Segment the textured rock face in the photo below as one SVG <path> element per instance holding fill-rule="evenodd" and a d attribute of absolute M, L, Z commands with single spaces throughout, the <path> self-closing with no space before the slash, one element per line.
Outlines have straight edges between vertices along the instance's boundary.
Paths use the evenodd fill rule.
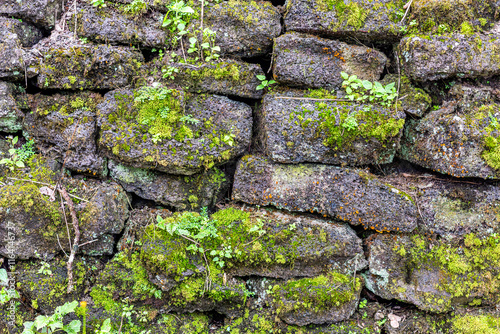
<path fill-rule="evenodd" d="M 43 43 L 38 44 L 34 53 L 40 58 L 31 62 L 33 66 L 39 67 L 37 81 L 37 86 L 42 89 L 114 89 L 129 84 L 137 74 L 144 59 L 141 53 L 129 47 L 87 44 L 76 44 L 68 46 L 62 39 L 58 41 L 47 40 Z"/>
<path fill-rule="evenodd" d="M 414 80 L 419 81 L 425 81 L 459 77 L 458 78 L 488 77 L 500 73 L 500 64 L 498 60 L 500 56 L 500 41 L 496 35 L 471 34 L 472 35 L 452 34 L 442 36 L 422 37 L 417 36 L 403 38 L 400 43 L 399 48 L 400 59 L 406 74 Z"/>
<path fill-rule="evenodd" d="M 428 241 L 423 236 L 415 235 L 411 237 L 403 236 L 376 235 L 368 241 L 369 253 L 369 271 L 366 275 L 366 287 L 378 295 L 388 299 L 396 299 L 414 304 L 421 310 L 436 312 L 447 312 L 452 306 L 465 305 L 473 301 L 488 305 L 498 303 L 500 292 L 500 287 L 496 278 L 500 270 L 499 263 L 500 254 L 498 244 L 498 236 L 491 236 L 486 239 L 480 239 L 471 234 L 465 237 L 464 245 L 450 244 L 444 242 Z"/>
<path fill-rule="evenodd" d="M 81 3 L 77 5 L 76 24 L 76 31 L 78 36 L 89 38 L 97 42 L 128 45 L 133 44 L 140 44 L 146 47 L 160 47 L 162 48 L 170 46 L 173 37 L 168 29 L 161 29 L 164 14 L 157 12 L 151 12 L 145 15 L 130 13 L 121 8 L 114 8 L 113 6 L 98 8 L 85 3 Z M 71 30 L 74 30 L 75 24 L 75 14 L 67 23 Z"/>
<path fill-rule="evenodd" d="M 217 33 L 215 44 L 221 48 L 221 55 L 230 55 L 240 57 L 254 57 L 262 55 L 268 52 L 272 46 L 272 40 L 281 33 L 281 16 L 278 10 L 268 2 L 264 1 L 260 2 L 235 0 L 221 2 L 212 6 L 207 7 L 205 15 L 205 26 L 210 28 Z"/>
<path fill-rule="evenodd" d="M 72 221 L 67 209 L 63 212 L 58 196 L 49 189 L 55 187 L 56 175 L 46 167 L 44 161 L 35 159 L 28 163 L 31 180 L 38 183 L 21 180 L 24 174 L 20 172 L 8 173 L 2 181 L 5 185 L 0 188 L 0 235 L 2 239 L 0 247 L 0 253 L 6 257 L 14 250 L 16 258 L 23 259 L 33 258 L 38 254 L 45 258 L 50 258 L 60 251 L 61 247 L 69 253 L 68 236 L 65 226 L 65 221 Z M 72 195 L 76 191 L 76 196 L 84 200 L 75 207 L 80 224 L 81 238 L 81 244 L 91 242 L 80 248 L 81 253 L 94 255 L 112 254 L 114 245 L 114 234 L 120 233 L 128 216 L 128 202 L 127 195 L 119 185 L 113 183 L 109 184 L 96 181 L 85 181 L 68 180 L 64 184 Z M 9 244 L 7 240 L 13 240 L 13 244 Z"/>
<path fill-rule="evenodd" d="M 491 92 L 468 86 L 458 86 L 454 88 L 457 95 L 456 102 L 448 103 L 438 110 L 431 112 L 420 120 L 413 120 L 409 121 L 403 135 L 400 154 L 402 158 L 438 172 L 460 177 L 498 178 L 498 168 L 500 168 L 498 150 L 498 139 L 499 134 L 498 117 L 498 106 L 491 97 Z"/>
<path fill-rule="evenodd" d="M 460 182 L 448 179 L 444 177 L 439 178 L 426 174 L 412 174 L 401 177 L 396 175 L 388 176 L 386 180 L 395 187 L 410 194 L 417 203 L 420 210 L 419 230 L 428 235 L 437 236 L 448 242 L 455 242 L 462 239 L 466 235 L 472 233 L 481 238 L 486 238 L 492 233 L 498 233 L 500 227 L 499 210 L 500 188 L 495 185 L 464 181 Z"/>
<path fill-rule="evenodd" d="M 202 173 L 189 176 L 172 175 L 154 172 L 154 171 L 125 166 L 110 160 L 109 164 L 110 176 L 122 185 L 126 191 L 133 192 L 142 198 L 151 200 L 168 206 L 177 208 L 182 210 L 187 209 L 195 209 L 203 207 L 212 207 L 218 198 L 227 188 L 226 177 L 223 172 L 215 168 Z"/>
<path fill-rule="evenodd" d="M 104 154 L 110 158 L 135 167 L 153 169 L 172 174 L 190 175 L 226 162 L 242 154 L 249 145 L 251 134 L 252 112 L 249 106 L 241 102 L 232 101 L 226 97 L 214 95 L 190 95 L 181 91 L 159 88 L 150 90 L 151 94 L 138 91 L 124 90 L 113 91 L 106 94 L 104 102 L 98 106 L 99 110 L 101 130 L 99 144 Z M 144 101 L 138 101 L 137 96 L 146 96 Z M 169 109 L 167 117 L 161 112 Z"/>
<path fill-rule="evenodd" d="M 374 229 L 378 231 L 400 231 L 411 232 L 417 225 L 417 210 L 411 197 L 372 175 L 361 170 L 313 164 L 283 165 L 273 163 L 264 158 L 257 156 L 245 156 L 238 164 L 233 189 L 233 199 L 256 205 L 270 205 L 292 211 L 307 212 L 317 212 L 326 216 L 334 217 L 348 222 L 354 225 L 362 225 L 366 228 Z"/>
<path fill-rule="evenodd" d="M 19 108 L 13 95 L 15 91 L 15 87 L 11 84 L 4 82 L 0 82 L 0 131 L 5 132 L 13 133 L 18 131 L 22 129 L 22 125 L 21 121 L 23 116 Z"/>
<path fill-rule="evenodd" d="M 29 97 L 33 112 L 26 115 L 24 122 L 24 127 L 27 132 L 36 139 L 37 143 L 46 149 L 55 150 L 61 162 L 65 161 L 65 166 L 70 169 L 95 175 L 105 176 L 107 172 L 106 159 L 97 154 L 96 138 L 97 134 L 96 127 L 96 105 L 102 100 L 102 96 L 97 93 L 83 92 L 79 93 L 47 95 L 36 95 Z"/>
<path fill-rule="evenodd" d="M 242 98 L 260 99 L 264 91 L 255 89 L 260 85 L 261 81 L 257 79 L 256 75 L 264 75 L 262 68 L 257 64 L 251 64 L 239 60 L 225 59 L 215 64 L 210 64 L 204 63 L 197 66 L 175 62 L 171 63 L 168 57 L 164 57 L 162 61 L 157 61 L 147 65 L 147 71 L 152 78 L 167 85 L 175 85 L 194 93 L 208 93 L 244 97 Z M 178 72 L 174 72 L 171 77 L 164 78 L 163 75 L 168 68 L 175 68 Z"/>
<path fill-rule="evenodd" d="M 265 95 L 259 119 L 258 129 L 266 151 L 273 161 L 285 163 L 314 162 L 342 165 L 364 165 L 372 163 L 382 164 L 392 162 L 398 146 L 405 120 L 405 114 L 376 105 L 359 104 L 339 99 L 325 91 L 276 91 Z M 355 118 L 357 126 L 350 128 L 348 124 L 348 117 Z"/>
<path fill-rule="evenodd" d="M 365 47 L 356 46 L 333 40 L 323 39 L 313 36 L 292 32 L 276 37 L 273 52 L 274 56 L 273 69 L 274 78 L 279 82 L 290 86 L 317 87 L 328 89 L 341 88 L 343 80 L 340 74 L 342 70 L 351 75 L 357 75 L 360 79 L 374 81 L 379 80 L 388 58 L 379 51 Z"/>
<path fill-rule="evenodd" d="M 15 34 L 23 47 L 30 47 L 34 45 L 42 39 L 43 35 L 40 29 L 29 23 L 19 20 L 11 18 L 4 17 L 0 17 L 0 25 L 2 30 L 5 30 Z"/>
<path fill-rule="evenodd" d="M 285 6 L 287 10 L 285 17 L 285 26 L 287 31 L 295 31 L 329 36 L 335 38 L 341 37 L 345 38 L 349 36 L 364 40 L 374 40 L 387 43 L 392 41 L 396 41 L 401 29 L 400 18 L 396 12 L 401 11 L 405 1 L 384 0 L 378 1 L 376 5 L 362 0 L 335 1 L 337 0 L 287 0 Z"/>
<path fill-rule="evenodd" d="M 5 0 L 0 3 L 0 13 L 5 15 L 23 19 L 41 26 L 46 29 L 53 28 L 62 13 L 62 6 L 63 0 Z"/>
<path fill-rule="evenodd" d="M 23 51 L 21 41 L 19 37 L 12 27 L 9 29 L 7 23 L 0 21 L 0 24 L 4 24 L 8 27 L 3 27 L 0 30 L 0 79 L 18 80 L 24 77 L 24 68 L 25 70 L 24 60 L 25 52 Z"/>

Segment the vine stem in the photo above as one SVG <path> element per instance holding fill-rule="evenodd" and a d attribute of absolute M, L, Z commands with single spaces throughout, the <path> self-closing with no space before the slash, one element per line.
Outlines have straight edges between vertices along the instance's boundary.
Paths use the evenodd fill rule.
<path fill-rule="evenodd" d="M 68 285 L 67 289 L 67 293 L 71 293 L 74 287 L 73 270 L 73 264 L 76 253 L 78 251 L 78 247 L 80 238 L 80 233 L 79 224 L 74 205 L 65 188 L 59 186 L 58 190 L 61 195 L 65 200 L 69 208 L 75 234 L 73 245 L 67 264 Z"/>

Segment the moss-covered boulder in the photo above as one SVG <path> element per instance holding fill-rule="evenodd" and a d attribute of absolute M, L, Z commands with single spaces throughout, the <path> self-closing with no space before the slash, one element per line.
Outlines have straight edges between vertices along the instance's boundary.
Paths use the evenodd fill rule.
<path fill-rule="evenodd" d="M 194 93 L 208 93 L 247 98 L 254 99 L 260 99 L 264 91 L 255 89 L 262 83 L 257 79 L 256 75 L 264 75 L 262 68 L 257 64 L 247 63 L 240 60 L 228 59 L 223 59 L 215 63 L 199 63 L 195 65 L 177 62 L 170 62 L 171 58 L 166 55 L 146 65 L 146 70 L 149 75 L 147 81 L 151 77 L 157 81 L 169 85 L 174 85 Z M 171 70 L 171 75 L 165 75 Z"/>
<path fill-rule="evenodd" d="M 12 17 L 23 19 L 41 26 L 46 29 L 51 29 L 53 28 L 63 12 L 63 0 L 18 0 L 14 1 L 3 1 L 0 5 L 0 14 Z"/>
<path fill-rule="evenodd" d="M 274 78 L 280 83 L 291 86 L 314 87 L 319 87 L 327 89 L 341 88 L 343 80 L 340 74 L 342 70 L 351 75 L 357 75 L 361 80 L 378 81 L 387 62 L 387 58 L 382 52 L 362 46 L 351 45 L 334 40 L 325 39 L 310 35 L 293 32 L 289 32 L 275 39 L 274 49 L 273 70 Z"/>
<path fill-rule="evenodd" d="M 321 89 L 306 91 L 275 91 L 265 95 L 259 118 L 258 130 L 264 146 L 269 156 L 273 161 L 285 163 L 314 162 L 331 164 L 356 166 L 376 163 L 380 164 L 392 162 L 397 150 L 405 121 L 405 116 L 404 112 L 372 104 L 362 104 L 338 98 L 327 91 Z"/>
<path fill-rule="evenodd" d="M 348 319 L 355 311 L 357 307 L 362 287 L 362 279 L 344 275 L 334 272 L 329 273 L 312 278 L 304 278 L 291 280 L 283 283 L 274 285 L 271 293 L 278 317 L 287 323 L 302 326 L 310 324 L 314 324 L 333 323 Z"/>
<path fill-rule="evenodd" d="M 444 105 L 441 109 L 433 111 L 420 120 L 411 120 L 407 122 L 401 143 L 400 156 L 406 160 L 441 173 L 462 177 L 499 178 L 498 170 L 500 166 L 499 140 L 500 128 L 498 120 L 500 116 L 499 107 L 491 97 L 491 93 L 475 88 L 469 88 L 461 85 L 455 87 L 456 99 Z"/>
<path fill-rule="evenodd" d="M 428 174 L 412 173 L 405 173 L 405 175 L 395 174 L 389 176 L 385 179 L 395 187 L 411 195 L 418 205 L 420 212 L 419 230 L 423 233 L 450 241 L 461 240 L 467 234 L 473 233 L 479 237 L 485 237 L 494 232 L 500 232 L 500 188 L 494 185 L 479 183 L 461 182 L 454 180 L 449 180 L 445 177 L 439 178 L 432 177 Z"/>
<path fill-rule="evenodd" d="M 361 0 L 286 0 L 285 26 L 287 31 L 296 31 L 337 38 L 354 37 L 358 39 L 389 43 L 397 41 L 398 37 L 401 33 L 401 19 L 404 12 L 403 7 L 407 1 L 401 0 L 381 0 L 374 3 Z"/>
<path fill-rule="evenodd" d="M 56 307 L 65 303 L 75 300 L 80 300 L 84 293 L 89 291 L 99 271 L 104 267 L 98 259 L 87 257 L 77 257 L 73 263 L 74 289 L 72 293 L 67 293 L 68 282 L 66 261 L 61 259 L 56 259 L 47 262 L 43 261 L 32 261 L 22 262 L 16 265 L 16 279 L 19 289 L 22 294 L 28 301 L 33 309 L 43 314 L 52 314 Z"/>
<path fill-rule="evenodd" d="M 255 205 L 270 205 L 292 211 L 305 212 L 316 212 L 327 217 L 334 217 L 354 225 L 362 225 L 367 228 L 379 231 L 400 231 L 411 232 L 417 225 L 417 209 L 411 197 L 407 194 L 399 190 L 384 180 L 362 170 L 344 168 L 315 164 L 283 165 L 274 163 L 260 156 L 245 156 L 238 162 L 233 189 L 233 199 Z"/>
<path fill-rule="evenodd" d="M 0 82 L 0 131 L 10 133 L 14 133 L 20 131 L 22 128 L 22 119 L 23 115 L 14 97 L 16 91 L 16 87 L 12 84 L 4 82 Z"/>
<path fill-rule="evenodd" d="M 456 305 L 494 305 L 499 302 L 500 294 L 500 284 L 498 278 L 500 271 L 500 239 L 496 233 L 488 237 L 479 238 L 472 234 L 466 235 L 462 242 L 450 243 L 443 241 L 432 241 L 421 235 L 416 234 L 412 236 L 375 235 L 368 240 L 369 260 L 369 271 L 366 275 L 366 288 L 385 299 L 396 299 L 416 305 L 421 310 L 436 312 L 446 312 Z"/>
<path fill-rule="evenodd" d="M 195 210 L 204 207 L 210 207 L 214 206 L 218 198 L 227 191 L 228 185 L 226 181 L 226 175 L 221 171 L 216 168 L 198 174 L 187 176 L 165 174 L 149 170 L 125 166 L 110 160 L 109 164 L 110 176 L 124 187 L 126 191 L 135 193 L 142 198 L 154 201 L 163 205 L 180 209 L 180 210 L 191 209 Z"/>
<path fill-rule="evenodd" d="M 163 314 L 159 316 L 158 324 L 155 329 L 155 333 L 162 334 L 204 334 L 210 332 L 210 317 L 205 314 L 201 313 L 192 313 L 188 314 Z"/>
<path fill-rule="evenodd" d="M 404 38 L 402 39 L 398 48 L 399 57 L 406 74 L 415 81 L 425 81 L 452 78 L 466 78 L 489 77 L 500 73 L 500 39 L 495 35 L 485 35 L 477 33 L 468 35 L 454 33 L 438 36 L 427 36 L 423 35 Z"/>
<path fill-rule="evenodd" d="M 54 38 L 44 40 L 35 47 L 33 53 L 37 57 L 28 64 L 38 67 L 37 86 L 42 89 L 66 89 L 70 90 L 85 89 L 115 89 L 130 84 L 137 75 L 144 59 L 140 52 L 130 47 L 120 46 L 100 45 L 88 43 L 83 44 L 80 40 L 74 40 L 68 46 L 68 39 L 72 37 L 61 35 L 58 39 L 57 34 Z"/>
<path fill-rule="evenodd" d="M 52 192 L 59 176 L 49 169 L 42 158 L 35 156 L 31 161 L 27 162 L 28 167 L 24 170 L 17 170 L 3 174 L 0 190 L 0 235 L 2 239 L 0 243 L 0 254 L 7 256 L 14 250 L 17 259 L 27 259 L 35 257 L 37 253 L 45 258 L 51 258 L 62 250 L 69 252 L 68 232 L 65 221 L 72 223 L 68 208 L 62 209 L 58 193 Z M 74 204 L 78 219 L 81 233 L 80 244 L 86 244 L 79 248 L 80 252 L 93 255 L 112 254 L 115 242 L 113 237 L 122 231 L 125 222 L 128 217 L 128 200 L 125 192 L 118 184 L 95 181 L 72 180 L 67 178 L 63 181 L 63 185 L 74 200 Z M 72 243 L 74 232 L 70 227 L 70 239 Z"/>
<path fill-rule="evenodd" d="M 432 103 L 430 95 L 420 88 L 415 87 L 407 76 L 399 76 L 392 74 L 387 74 L 381 82 L 384 86 L 393 82 L 399 85 L 399 107 L 410 116 L 422 117 L 429 109 Z"/>
<path fill-rule="evenodd" d="M 450 321 L 451 333 L 459 334 L 496 334 L 500 328 L 500 317 L 497 310 L 492 309 L 488 310 L 489 309 L 482 310 L 482 309 L 471 311 L 470 308 L 458 311 Z"/>
<path fill-rule="evenodd" d="M 461 32 L 466 34 L 483 31 L 490 29 L 498 18 L 496 13 L 498 6 L 494 1 L 454 0 L 417 0 L 412 2 L 410 15 L 408 17 L 408 22 L 413 22 L 409 28 L 409 33 L 416 32 L 430 34 L 441 34 L 449 32 Z"/>
<path fill-rule="evenodd" d="M 164 14 L 158 12 L 145 10 L 144 12 L 135 13 L 128 6 L 110 4 L 105 7 L 98 8 L 84 2 L 77 5 L 76 13 L 72 10 L 72 14 L 67 23 L 70 30 L 74 31 L 75 27 L 75 15 L 76 17 L 76 31 L 78 36 L 91 39 L 99 43 L 104 43 L 134 45 L 140 44 L 146 47 L 169 47 L 173 36 L 168 29 L 161 29 Z"/>
<path fill-rule="evenodd" d="M 56 156 L 68 169 L 100 176 L 105 176 L 107 172 L 106 159 L 98 156 L 96 141 L 97 134 L 96 125 L 97 121 L 96 110 L 97 104 L 102 101 L 102 97 L 99 93 L 83 92 L 79 93 L 68 93 L 49 95 L 43 95 L 39 94 L 30 96 L 30 103 L 32 112 L 27 114 L 24 120 L 24 128 L 44 151 L 48 150 L 57 152 Z"/>
<path fill-rule="evenodd" d="M 215 45 L 219 46 L 221 50 L 221 55 L 230 55 L 240 57 L 255 57 L 264 55 L 270 51 L 273 43 L 273 39 L 281 34 L 281 15 L 278 10 L 269 1 L 259 1 L 261 2 L 238 0 L 229 0 L 205 7 L 204 20 L 204 27 L 208 27 L 216 32 Z M 192 27 L 196 29 L 199 25 L 199 21 L 194 21 Z"/>
<path fill-rule="evenodd" d="M 229 98 L 215 95 L 192 95 L 178 90 L 155 86 L 132 90 L 125 89 L 110 92 L 105 95 L 105 101 L 98 106 L 101 126 L 99 145 L 103 153 L 110 158 L 134 167 L 152 169 L 172 174 L 190 175 L 227 162 L 242 154 L 249 147 L 252 127 L 252 109 L 244 103 L 231 100 Z"/>

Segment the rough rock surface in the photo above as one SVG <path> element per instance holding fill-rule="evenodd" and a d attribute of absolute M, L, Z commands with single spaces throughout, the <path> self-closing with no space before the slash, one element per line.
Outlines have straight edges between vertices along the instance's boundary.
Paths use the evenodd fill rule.
<path fill-rule="evenodd" d="M 130 84 L 137 75 L 144 59 L 141 53 L 131 47 L 102 45 L 95 45 L 90 43 L 82 44 L 73 41 L 70 46 L 62 35 L 58 40 L 45 39 L 40 42 L 32 53 L 36 55 L 35 59 L 30 61 L 30 65 L 38 68 L 37 86 L 42 89 L 68 89 L 72 90 L 81 89 L 113 89 Z"/>
<path fill-rule="evenodd" d="M 253 209 L 244 209 L 250 213 L 252 220 L 259 219 L 265 222 L 264 226 L 268 235 L 259 239 L 259 246 L 252 245 L 244 251 L 252 254 L 252 259 L 246 259 L 237 264 L 230 272 L 236 276 L 255 276 L 288 279 L 295 277 L 312 277 L 326 273 L 331 270 L 347 275 L 351 275 L 355 272 L 363 269 L 366 265 L 360 240 L 349 226 L 335 222 L 273 210 Z M 259 263 L 258 259 L 265 259 L 271 256 L 282 260 Z M 291 254 L 295 254 L 293 261 L 289 258 Z"/>
<path fill-rule="evenodd" d="M 405 113 L 376 105 L 348 102 L 324 91 L 283 91 L 279 90 L 265 95 L 259 118 L 258 130 L 267 154 L 273 161 L 285 163 L 314 162 L 342 165 L 352 165 L 356 166 L 376 163 L 381 164 L 392 162 L 398 148 L 405 120 Z M 347 119 L 351 116 L 356 119 L 357 126 L 353 128 L 348 128 Z"/>
<path fill-rule="evenodd" d="M 228 55 L 240 57 L 256 57 L 266 54 L 272 47 L 273 39 L 281 33 L 280 13 L 270 2 L 266 1 L 259 2 L 239 0 L 230 0 L 218 3 L 206 8 L 205 17 L 205 27 L 210 27 L 216 34 L 215 44 L 221 48 L 221 55 Z M 200 24 L 195 21 L 195 28 Z"/>
<path fill-rule="evenodd" d="M 62 8 L 63 0 L 5 0 L 0 3 L 0 14 L 28 20 L 29 21 L 41 26 L 46 29 L 50 29 L 54 27 L 55 23 L 57 22 L 62 13 Z"/>
<path fill-rule="evenodd" d="M 52 261 L 44 262 L 29 261 L 20 263 L 16 268 L 16 279 L 20 292 L 25 296 L 31 300 L 31 306 L 35 309 L 46 314 L 52 314 L 56 307 L 67 302 L 71 302 L 76 299 L 92 284 L 95 279 L 94 277 L 103 267 L 99 260 L 89 257 L 83 257 L 77 256 L 73 265 L 75 281 L 74 291 L 68 295 L 67 290 L 67 269 L 65 260 L 55 259 Z"/>
<path fill-rule="evenodd" d="M 399 46 L 399 57 L 404 69 L 405 73 L 415 81 L 425 81 L 452 78 L 466 78 L 487 77 L 500 74 L 500 63 L 498 60 L 500 56 L 500 40 L 498 36 L 494 35 L 475 34 L 467 35 L 459 34 L 455 33 L 446 35 L 429 37 L 421 36 L 407 37 L 402 39 Z"/>
<path fill-rule="evenodd" d="M 49 95 L 30 95 L 30 101 L 32 112 L 26 115 L 24 122 L 24 128 L 44 150 L 51 150 L 56 151 L 61 163 L 65 161 L 65 168 L 104 177 L 107 173 L 106 159 L 98 155 L 96 141 L 97 132 L 96 127 L 96 105 L 103 99 L 99 93 L 83 92 L 81 93 L 73 93 Z"/>
<path fill-rule="evenodd" d="M 173 37 L 169 30 L 161 28 L 164 15 L 158 12 L 150 12 L 144 15 L 124 12 L 124 9 L 111 6 L 97 8 L 86 3 L 80 3 L 77 7 L 77 24 L 76 29 L 78 36 L 92 39 L 97 42 L 106 43 L 132 45 L 140 44 L 146 47 L 169 47 Z M 67 24 L 69 28 L 73 31 L 75 26 L 74 20 L 76 15 L 73 15 Z"/>
<path fill-rule="evenodd" d="M 3 179 L 3 185 L 0 190 L 0 234 L 2 241 L 0 248 L 0 254 L 7 256 L 11 250 L 15 251 L 15 257 L 19 259 L 33 258 L 38 254 L 48 259 L 60 251 L 61 247 L 68 253 L 68 233 L 65 227 L 64 213 L 67 221 L 72 222 L 67 208 L 63 213 L 59 200 L 59 196 L 47 188 L 55 186 L 56 174 L 46 167 L 44 160 L 35 157 L 29 164 L 29 178 L 22 172 L 7 173 Z M 94 255 L 111 254 L 115 243 L 112 235 L 121 233 L 128 215 L 128 202 L 127 195 L 119 185 L 112 183 L 103 183 L 96 181 L 83 181 L 69 180 L 64 183 L 69 193 L 84 200 L 74 206 L 80 223 L 81 237 L 81 244 L 90 242 L 80 248 L 81 253 Z M 13 235 L 14 241 L 11 245 L 7 241 Z M 23 181 L 26 177 L 29 181 Z"/>
<path fill-rule="evenodd" d="M 428 94 L 422 89 L 414 87 L 408 77 L 404 76 L 399 77 L 399 76 L 391 74 L 387 74 L 381 82 L 384 86 L 393 82 L 400 86 L 399 91 L 400 104 L 400 108 L 409 115 L 418 117 L 422 117 L 428 110 L 432 104 L 432 100 L 429 94 Z"/>
<path fill-rule="evenodd" d="M 264 75 L 262 68 L 257 64 L 247 63 L 239 60 L 227 59 L 223 59 L 214 64 L 209 64 L 205 63 L 194 65 L 175 62 L 170 62 L 169 58 L 164 57 L 162 61 L 156 61 L 146 65 L 146 70 L 152 78 L 167 85 L 174 85 L 182 88 L 194 93 L 208 93 L 226 95 L 254 99 L 261 99 L 264 91 L 255 89 L 262 83 L 257 79 L 256 75 Z M 163 78 L 164 71 L 170 68 L 175 68 L 178 72 L 172 74 L 172 77 Z"/>
<path fill-rule="evenodd" d="M 242 154 L 249 147 L 252 124 L 252 110 L 248 105 L 215 95 L 192 95 L 176 90 L 170 90 L 163 96 L 146 95 L 151 99 L 141 102 L 137 102 L 138 91 L 125 89 L 110 92 L 105 95 L 105 101 L 98 106 L 101 129 L 99 145 L 104 154 L 111 159 L 139 168 L 153 169 L 172 174 L 190 175 L 226 162 Z M 169 108 L 169 117 L 163 118 L 160 114 L 164 107 Z M 150 88 L 151 92 L 165 92 L 165 90 Z M 187 121 L 181 120 L 183 116 L 190 117 Z"/>
<path fill-rule="evenodd" d="M 25 52 L 22 48 L 21 40 L 10 21 L 0 20 L 0 24 L 4 25 L 0 30 L 0 79 L 19 80 L 25 76 Z"/>
<path fill-rule="evenodd" d="M 473 233 L 479 237 L 485 238 L 491 234 L 500 232 L 500 189 L 497 185 L 484 184 L 477 182 L 459 182 L 443 177 L 439 178 L 429 174 L 407 173 L 402 177 L 395 174 L 385 178 L 389 183 L 407 193 L 417 202 L 420 212 L 419 230 L 427 235 L 436 236 L 451 242 L 462 239 L 467 234 Z"/>
<path fill-rule="evenodd" d="M 4 132 L 13 133 L 18 131 L 22 129 L 22 119 L 23 115 L 17 104 L 17 103 L 14 97 L 15 90 L 15 86 L 9 83 L 4 82 L 0 82 L 0 131 Z"/>
<path fill-rule="evenodd" d="M 378 81 L 387 62 L 387 58 L 383 53 L 373 49 L 361 46 L 351 45 L 338 41 L 319 38 L 315 36 L 291 32 L 275 39 L 274 50 L 273 73 L 274 77 L 279 83 L 291 86 L 298 86 L 330 89 L 335 88 L 341 88 L 343 80 L 339 74 L 343 71 L 351 75 L 357 75 L 361 80 Z"/>
<path fill-rule="evenodd" d="M 498 124 L 499 106 L 493 99 L 490 91 L 464 85 L 457 85 L 453 89 L 457 98 L 453 102 L 445 103 L 441 109 L 433 111 L 420 120 L 411 120 L 407 122 L 401 143 L 400 157 L 418 165 L 429 168 L 435 171 L 459 177 L 499 178 L 498 169 L 500 167 L 498 139 L 500 127 Z"/>
<path fill-rule="evenodd" d="M 126 191 L 135 193 L 142 198 L 154 201 L 158 203 L 182 210 L 189 209 L 198 209 L 204 207 L 212 207 L 218 198 L 227 188 L 226 175 L 222 172 L 215 168 L 202 173 L 189 176 L 172 175 L 160 173 L 149 170 L 125 166 L 110 160 L 108 165 L 111 177 L 122 185 Z"/>
<path fill-rule="evenodd" d="M 378 178 L 373 175 L 358 169 L 351 169 L 315 164 L 283 165 L 277 164 L 259 156 L 244 156 L 238 163 L 233 189 L 233 199 L 255 205 L 270 205 L 292 211 L 307 212 L 315 212 L 346 221 L 354 225 L 359 225 L 379 231 L 392 231 L 411 232 L 417 225 L 417 209 L 411 197 L 385 182 L 383 178 Z"/>
<path fill-rule="evenodd" d="M 499 238 L 493 235 L 486 239 L 480 239 L 471 234 L 466 236 L 463 244 L 453 244 L 435 241 L 427 241 L 425 237 L 419 235 L 405 236 L 382 235 L 378 234 L 368 240 L 369 262 L 369 271 L 366 275 L 366 288 L 385 299 L 395 299 L 414 304 L 421 310 L 436 312 L 446 312 L 454 306 L 463 305 L 470 303 L 488 305 L 494 305 L 500 299 L 500 286 L 496 278 L 500 271 L 499 261 L 500 255 L 498 248 Z"/>
<path fill-rule="evenodd" d="M 2 30 L 6 30 L 17 35 L 22 47 L 30 47 L 34 45 L 44 37 L 41 30 L 31 24 L 16 19 L 4 17 L 0 17 L 0 25 L 2 28 Z"/>
<path fill-rule="evenodd" d="M 277 312 L 279 318 L 289 324 L 302 326 L 312 324 L 316 324 L 333 323 L 346 320 L 354 313 L 357 307 L 362 287 L 362 279 L 338 274 L 334 271 L 314 278 L 305 278 L 288 281 L 284 283 L 273 285 L 272 295 Z"/>
<path fill-rule="evenodd" d="M 338 1 L 320 0 L 287 0 L 285 6 L 287 10 L 284 18 L 285 26 L 287 31 L 295 31 L 327 36 L 335 38 L 342 37 L 342 38 L 353 37 L 362 40 L 368 40 L 386 43 L 395 42 L 400 34 L 401 29 L 400 18 L 397 13 L 402 10 L 403 6 L 406 2 L 403 0 L 380 0 L 375 4 L 361 0 Z"/>

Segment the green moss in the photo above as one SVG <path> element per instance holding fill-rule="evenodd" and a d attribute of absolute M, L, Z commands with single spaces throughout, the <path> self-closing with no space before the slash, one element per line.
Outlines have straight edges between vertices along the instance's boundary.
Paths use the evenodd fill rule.
<path fill-rule="evenodd" d="M 495 334 L 499 333 L 500 329 L 500 318 L 487 315 L 464 315 L 455 317 L 452 321 L 452 326 L 455 334 Z"/>
<path fill-rule="evenodd" d="M 429 247 L 429 242 L 421 236 L 412 236 L 412 245 L 397 244 L 399 250 L 404 246 L 408 268 L 416 269 L 429 267 L 436 268 L 440 271 L 441 283 L 434 288 L 448 293 L 455 298 L 468 298 L 472 301 L 474 296 L 479 296 L 492 302 L 498 302 L 500 294 L 500 285 L 498 264 L 500 260 L 500 236 L 494 234 L 487 238 L 479 239 L 473 233 L 465 236 L 464 245 L 452 245 L 442 242 Z"/>
<path fill-rule="evenodd" d="M 368 12 L 366 8 L 354 1 L 350 1 L 346 4 L 344 0 L 317 0 L 317 4 L 320 11 L 330 11 L 335 10 L 336 12 L 337 19 L 340 25 L 350 26 L 356 29 L 362 28 L 368 15 Z"/>
<path fill-rule="evenodd" d="M 326 275 L 321 275 L 314 278 L 306 278 L 295 280 L 291 280 L 283 284 L 274 285 L 271 294 L 276 305 L 278 314 L 298 311 L 303 312 L 307 310 L 318 312 L 332 308 L 337 308 L 355 299 L 356 293 L 361 287 L 361 281 L 358 277 L 354 283 L 353 277 L 334 272 L 331 272 Z"/>
<path fill-rule="evenodd" d="M 212 66 L 206 65 L 207 66 L 202 66 L 196 69 L 187 69 L 185 73 L 189 74 L 192 79 L 197 81 L 201 80 L 205 80 L 211 78 L 218 80 L 226 79 L 237 82 L 240 80 L 240 70 L 238 65 L 233 63 L 222 62 Z"/>
<path fill-rule="evenodd" d="M 465 21 L 461 24 L 460 30 L 462 34 L 473 34 L 475 32 L 475 28 L 469 22 Z"/>

